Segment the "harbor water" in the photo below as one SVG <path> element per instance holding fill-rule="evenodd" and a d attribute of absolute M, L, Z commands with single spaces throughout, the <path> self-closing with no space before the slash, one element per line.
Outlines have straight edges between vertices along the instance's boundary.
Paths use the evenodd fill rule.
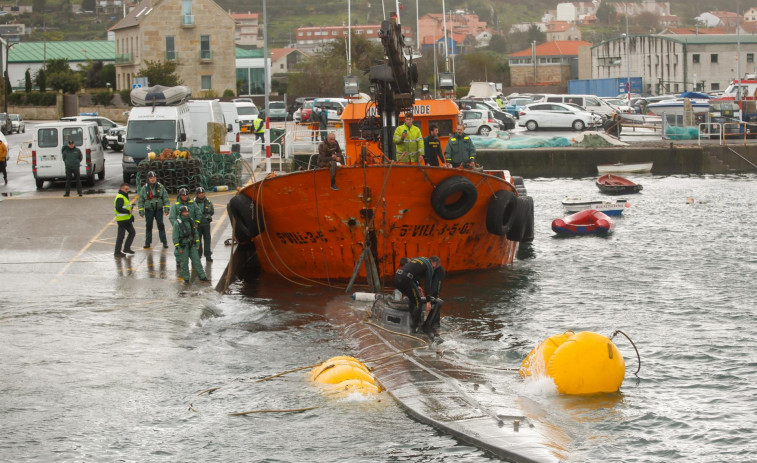
<path fill-rule="evenodd" d="M 642 193 L 628 196 L 629 205 L 609 237 L 556 238 L 549 225 L 564 214 L 560 202 L 566 195 L 588 200 L 601 197 L 592 179 L 527 179 L 526 186 L 535 203 L 535 241 L 522 247 L 513 266 L 499 270 L 451 276 L 444 286 L 443 338 L 447 357 L 483 372 L 504 400 L 517 401 L 526 416 L 538 424 L 558 457 L 567 462 L 751 462 L 757 452 L 757 386 L 755 277 L 757 273 L 757 175 L 664 177 L 629 176 L 645 186 Z M 374 396 L 328 394 L 307 380 L 307 368 L 262 382 L 268 376 L 318 363 L 336 355 L 355 355 L 358 343 L 346 335 L 345 322 L 370 303 L 352 301 L 341 288 L 297 285 L 271 275 L 233 287 L 223 296 L 198 283 L 186 290 L 173 280 L 173 257 L 166 263 L 149 263 L 162 272 L 118 268 L 85 276 L 59 276 L 59 282 L 34 284 L 34 275 L 16 276 L 9 262 L 0 268 L 0 427 L 0 461 L 172 461 L 363 462 L 390 461 L 480 462 L 492 459 L 484 452 L 414 420 L 386 393 Z M 513 371 L 532 348 L 547 337 L 566 331 L 595 331 L 607 336 L 620 329 L 633 340 L 641 358 L 640 373 L 633 345 L 621 335 L 613 339 L 626 360 L 626 378 L 618 394 L 567 397 L 558 395 L 549 381 L 524 381 Z"/>

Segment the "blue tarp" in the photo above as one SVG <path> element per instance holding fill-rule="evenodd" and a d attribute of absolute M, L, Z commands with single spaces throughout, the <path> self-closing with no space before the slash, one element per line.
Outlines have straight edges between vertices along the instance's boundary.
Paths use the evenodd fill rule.
<path fill-rule="evenodd" d="M 713 98 L 709 95 L 697 92 L 693 92 L 687 91 L 688 92 L 684 92 L 679 96 L 682 98 L 699 99 L 703 99 L 707 100 Z"/>

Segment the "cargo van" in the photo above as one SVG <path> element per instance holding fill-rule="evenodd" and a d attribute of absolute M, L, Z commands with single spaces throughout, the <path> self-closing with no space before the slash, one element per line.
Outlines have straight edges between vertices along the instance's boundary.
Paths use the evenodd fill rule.
<path fill-rule="evenodd" d="M 127 125 L 127 132 L 123 150 L 123 182 L 130 183 L 131 176 L 137 173 L 139 163 L 147 158 L 148 153 L 153 152 L 159 155 L 166 148 L 173 150 L 187 148 L 193 145 L 188 141 L 187 134 L 192 133 L 192 127 L 189 108 L 185 102 L 174 106 L 138 106 L 131 109 Z"/>
<path fill-rule="evenodd" d="M 187 104 L 189 108 L 192 131 L 190 134 L 191 138 L 188 143 L 192 146 L 213 146 L 209 137 L 211 134 L 210 126 L 217 126 L 222 131 L 224 135 L 219 144 L 226 144 L 226 135 L 234 129 L 230 124 L 226 124 L 222 108 L 218 100 L 189 100 Z"/>
<path fill-rule="evenodd" d="M 609 116 L 614 110 L 614 108 L 606 102 L 594 95 L 583 95 L 561 94 L 547 94 L 542 101 L 551 102 L 555 102 L 571 104 L 575 104 L 584 107 L 588 111 L 603 116 Z"/>
<path fill-rule="evenodd" d="M 83 183 L 93 187 L 95 180 L 95 174 L 102 181 L 105 177 L 105 159 L 97 123 L 93 122 L 79 121 L 75 122 L 55 122 L 36 125 L 33 132 L 32 151 L 32 167 L 37 189 L 41 189 L 46 180 L 65 180 L 65 166 L 62 156 L 62 149 L 70 139 L 74 140 L 75 146 L 81 150 L 83 157 L 80 167 L 80 175 Z"/>
<path fill-rule="evenodd" d="M 341 98 L 316 98 L 313 103 L 313 110 L 324 108 L 328 111 L 328 121 L 337 121 L 341 120 L 341 115 L 346 107 L 348 100 Z"/>
<path fill-rule="evenodd" d="M 254 103 L 245 101 L 234 101 L 238 114 L 238 118 L 240 125 L 240 130 L 244 133 L 250 133 L 253 131 L 252 126 L 254 120 L 258 118 L 259 114 L 259 110 Z"/>

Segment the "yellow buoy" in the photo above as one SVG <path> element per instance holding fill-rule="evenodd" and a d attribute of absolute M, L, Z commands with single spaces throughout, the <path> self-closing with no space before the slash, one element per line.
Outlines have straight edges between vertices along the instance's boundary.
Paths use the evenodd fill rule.
<path fill-rule="evenodd" d="M 358 392 L 365 395 L 370 394 L 376 394 L 381 392 L 379 387 L 373 383 L 358 379 L 352 379 L 343 381 L 337 384 L 329 384 L 325 386 L 334 392 Z"/>
<path fill-rule="evenodd" d="M 364 393 L 372 393 L 377 392 L 381 389 L 376 383 L 375 379 L 366 366 L 353 357 L 345 356 L 339 356 L 332 358 L 313 368 L 310 373 L 310 379 L 315 382 L 337 386 L 333 389 L 355 390 Z"/>
<path fill-rule="evenodd" d="M 567 331 L 564 333 L 555 335 L 548 338 L 530 352 L 524 360 L 519 371 L 520 375 L 524 378 L 533 375 L 546 375 L 548 362 L 557 348 L 573 335 L 574 331 Z"/>
<path fill-rule="evenodd" d="M 535 349 L 538 354 L 530 354 L 524 361 L 521 370 L 527 370 L 526 362 L 529 361 L 530 372 L 535 374 L 538 370 L 534 367 L 543 367 L 542 360 L 546 362 L 546 375 L 553 380 L 559 392 L 563 394 L 574 395 L 613 392 L 618 391 L 624 379 L 625 373 L 625 361 L 617 348 L 608 337 L 592 332 L 581 332 L 571 335 L 566 339 L 562 339 L 562 335 L 553 336 L 556 340 L 550 338 Z M 543 345 L 545 354 L 542 359 L 537 356 Z M 549 349 L 559 341 L 558 345 L 550 354 Z"/>

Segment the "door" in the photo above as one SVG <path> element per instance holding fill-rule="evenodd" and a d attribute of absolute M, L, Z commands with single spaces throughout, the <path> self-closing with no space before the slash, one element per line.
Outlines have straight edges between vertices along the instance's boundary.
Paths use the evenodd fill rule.
<path fill-rule="evenodd" d="M 78 116 L 79 112 L 79 104 L 78 95 L 63 94 L 63 117 L 67 117 Z"/>

